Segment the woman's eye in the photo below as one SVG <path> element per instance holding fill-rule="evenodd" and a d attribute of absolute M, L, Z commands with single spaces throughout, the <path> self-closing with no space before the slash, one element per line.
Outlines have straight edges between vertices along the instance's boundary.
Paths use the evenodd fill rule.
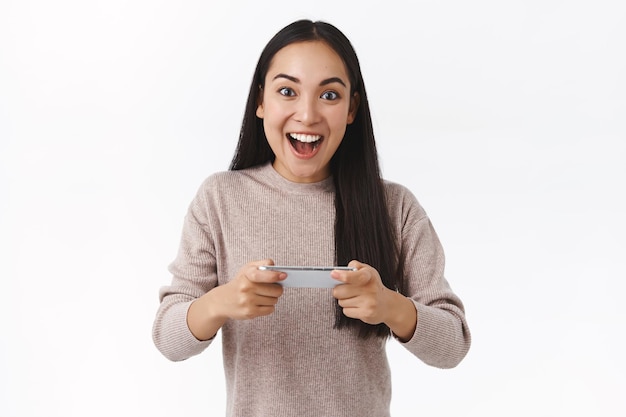
<path fill-rule="evenodd" d="M 278 90 L 278 91 L 281 95 L 289 97 L 295 96 L 295 92 L 290 88 L 286 87 L 283 87 Z"/>
<path fill-rule="evenodd" d="M 339 96 L 336 92 L 332 91 L 325 91 L 321 96 L 322 99 L 329 100 L 335 100 L 339 98 Z"/>

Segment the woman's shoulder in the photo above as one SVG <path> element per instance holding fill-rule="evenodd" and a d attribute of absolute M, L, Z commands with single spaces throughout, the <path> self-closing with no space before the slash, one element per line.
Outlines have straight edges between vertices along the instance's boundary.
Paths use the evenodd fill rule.
<path fill-rule="evenodd" d="M 408 216 L 420 218 L 426 217 L 426 213 L 424 209 L 413 192 L 405 185 L 389 180 L 383 180 L 384 187 L 388 206 L 391 215 L 399 215 L 404 218 Z"/>
<path fill-rule="evenodd" d="M 384 179 L 383 184 L 388 202 L 389 201 L 402 201 L 407 200 L 412 201 L 418 204 L 417 199 L 411 190 L 406 186 L 397 182 L 392 181 Z"/>
<path fill-rule="evenodd" d="M 245 169 L 237 170 L 218 171 L 211 174 L 202 182 L 200 189 L 205 191 L 235 187 L 238 188 L 243 186 L 251 180 L 258 178 L 261 172 L 265 169 L 265 165 L 261 165 Z"/>

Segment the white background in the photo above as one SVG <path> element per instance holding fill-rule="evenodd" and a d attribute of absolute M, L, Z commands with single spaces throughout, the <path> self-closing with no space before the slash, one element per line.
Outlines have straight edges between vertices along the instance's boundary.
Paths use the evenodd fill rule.
<path fill-rule="evenodd" d="M 176 254 L 184 212 L 201 181 L 212 172 L 226 169 L 233 154 L 251 76 L 262 47 L 276 31 L 297 18 L 325 19 L 345 31 L 358 52 L 369 94 L 384 175 L 411 188 L 430 215 L 447 252 L 447 278 L 465 303 L 474 341 L 469 355 L 457 368 L 445 371 L 427 367 L 391 340 L 388 347 L 394 383 L 393 416 L 625 416 L 626 362 L 624 295 L 626 275 L 626 7 L 622 1 L 493 0 L 392 2 L 232 2 L 137 0 L 86 1 L 0 0 L 0 416 L 224 415 L 224 386 L 219 343 L 184 363 L 170 363 L 152 345 L 151 330 L 159 287 L 170 282 L 167 266 Z"/>

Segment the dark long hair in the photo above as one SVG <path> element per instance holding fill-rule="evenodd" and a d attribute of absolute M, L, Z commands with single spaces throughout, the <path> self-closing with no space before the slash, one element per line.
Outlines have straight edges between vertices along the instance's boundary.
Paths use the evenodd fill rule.
<path fill-rule="evenodd" d="M 350 42 L 343 33 L 331 24 L 301 19 L 285 27 L 272 38 L 261 53 L 252 81 L 236 151 L 230 166 L 231 170 L 243 169 L 273 161 L 275 157 L 267 141 L 263 127 L 263 121 L 255 115 L 267 72 L 275 54 L 284 47 L 295 42 L 314 41 L 324 41 L 342 58 L 350 79 L 351 96 L 358 92 L 360 100 L 354 122 L 347 126 L 345 136 L 330 162 L 331 171 L 335 187 L 335 257 L 338 265 L 344 265 L 355 259 L 368 264 L 377 269 L 385 286 L 393 290 L 402 291 L 402 273 L 398 245 L 387 207 L 377 154 L 369 106 L 358 59 Z M 347 318 L 337 304 L 335 328 L 355 328 L 361 338 L 378 337 L 387 337 L 391 334 L 386 324 L 370 325 L 356 319 Z"/>

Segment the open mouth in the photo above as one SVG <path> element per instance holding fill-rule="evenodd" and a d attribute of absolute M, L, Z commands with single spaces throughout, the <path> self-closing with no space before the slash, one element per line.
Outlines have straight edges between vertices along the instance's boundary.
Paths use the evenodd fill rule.
<path fill-rule="evenodd" d="M 292 147 L 299 156 L 306 157 L 310 157 L 314 155 L 319 146 L 323 142 L 323 137 L 320 135 L 316 135 L 293 133 L 288 133 L 287 137 L 289 140 Z"/>

